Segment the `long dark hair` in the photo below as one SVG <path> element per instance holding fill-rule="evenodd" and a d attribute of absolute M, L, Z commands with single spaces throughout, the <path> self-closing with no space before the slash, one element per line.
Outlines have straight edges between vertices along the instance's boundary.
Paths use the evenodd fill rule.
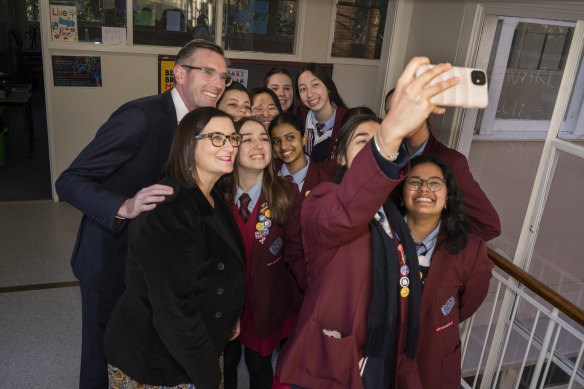
<path fill-rule="evenodd" d="M 450 254 L 455 254 L 466 247 L 470 225 L 468 218 L 465 212 L 461 190 L 453 174 L 451 169 L 439 155 L 421 155 L 410 160 L 410 165 L 412 169 L 417 165 L 424 163 L 432 163 L 440 168 L 446 181 L 447 197 L 445 206 L 440 217 L 441 223 L 441 233 L 436 248 L 443 244 L 446 250 Z M 404 180 L 392 193 L 393 198 L 403 214 L 407 214 L 407 210 L 403 204 L 403 194 Z"/>
<path fill-rule="evenodd" d="M 186 114 L 177 126 L 171 146 L 168 159 L 161 173 L 161 177 L 165 177 L 185 187 L 199 187 L 196 167 L 195 154 L 195 145 L 196 141 L 195 136 L 200 134 L 206 125 L 215 117 L 224 117 L 232 120 L 231 116 L 214 107 L 200 107 Z"/>
<path fill-rule="evenodd" d="M 342 158 L 347 159 L 346 155 L 348 146 L 350 142 L 357 127 L 363 123 L 372 121 L 377 123 L 381 123 L 381 119 L 375 116 L 361 115 L 356 115 L 351 118 L 340 127 L 339 129 L 335 153 L 336 151 L 336 159 L 338 166 L 339 171 L 342 172 L 346 171 L 346 166 L 341 166 L 340 162 Z"/>
<path fill-rule="evenodd" d="M 269 164 L 264 168 L 263 173 L 262 190 L 269 204 L 271 216 L 272 220 L 279 225 L 283 225 L 287 213 L 291 204 L 291 199 L 289 198 L 285 189 L 285 180 L 275 174 L 274 159 L 272 158 Z M 239 156 L 239 152 L 236 158 L 236 166 L 231 175 L 225 176 L 221 183 L 221 186 L 225 192 L 227 203 L 233 202 L 239 181 L 237 163 Z M 244 117 L 235 124 L 235 128 L 238 134 L 245 124 L 249 122 L 254 122 L 259 124 L 269 137 L 269 135 L 263 124 L 259 120 L 254 117 Z"/>
<path fill-rule="evenodd" d="M 280 67 L 272 67 L 266 74 L 262 82 L 264 87 L 269 89 L 269 81 L 272 76 L 278 74 L 282 74 L 290 78 L 292 89 L 292 97 L 293 101 L 291 107 L 285 112 L 295 112 L 299 104 L 298 95 L 297 96 L 294 80 L 288 70 L 284 68 Z"/>
<path fill-rule="evenodd" d="M 309 71 L 315 75 L 319 79 L 323 82 L 327 89 L 329 93 L 329 97 L 330 101 L 334 102 L 337 106 L 343 107 L 347 107 L 340 95 L 334 82 L 328 72 L 320 65 L 316 63 L 306 63 L 300 70 L 296 78 L 296 93 L 298 94 L 298 98 L 300 98 L 298 91 L 298 79 L 303 72 Z"/>

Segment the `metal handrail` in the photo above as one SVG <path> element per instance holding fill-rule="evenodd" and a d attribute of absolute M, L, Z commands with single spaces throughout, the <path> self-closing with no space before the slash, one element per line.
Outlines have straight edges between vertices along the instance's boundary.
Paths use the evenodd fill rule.
<path fill-rule="evenodd" d="M 498 267 L 552 305 L 572 319 L 581 326 L 584 327 L 584 311 L 561 295 L 525 271 L 514 264 L 497 252 L 488 247 L 488 256 L 494 263 Z"/>

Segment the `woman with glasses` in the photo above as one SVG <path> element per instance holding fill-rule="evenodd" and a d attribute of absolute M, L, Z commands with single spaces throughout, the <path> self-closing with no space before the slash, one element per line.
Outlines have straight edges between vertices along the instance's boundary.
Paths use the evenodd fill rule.
<path fill-rule="evenodd" d="M 284 251 L 284 233 L 287 217 L 292 208 L 294 186 L 276 175 L 274 171 L 270 138 L 267 131 L 258 119 L 249 116 L 235 123 L 242 140 L 236 164 L 226 196 L 232 212 L 243 238 L 246 252 L 248 286 L 244 309 L 241 318 L 241 331 L 237 342 L 232 342 L 225 353 L 226 368 L 225 377 L 225 388 L 233 388 L 237 386 L 237 364 L 240 358 L 241 348 L 239 342 L 245 346 L 245 361 L 250 377 L 250 387 L 256 389 L 269 389 L 273 379 L 272 354 L 278 344 L 290 334 L 294 317 L 292 311 L 298 307 L 301 297 L 293 276 L 283 259 Z"/>
<path fill-rule="evenodd" d="M 238 320 L 244 304 L 246 287 L 245 262 L 245 251 L 239 231 L 222 193 L 213 188 L 219 177 L 232 172 L 240 141 L 230 116 L 214 107 L 205 107 L 189 112 L 178 125 L 160 183 L 173 187 L 173 193 L 149 211 L 144 212 L 130 223 L 126 268 L 125 289 L 110 317 L 105 336 L 105 353 L 108 364 L 110 388 L 194 388 L 218 389 L 222 381 L 222 352 L 227 342 L 238 335 Z"/>
<path fill-rule="evenodd" d="M 217 103 L 217 108 L 231 115 L 235 123 L 242 118 L 245 117 L 251 116 L 251 100 L 246 88 L 238 82 L 232 82 L 230 86 L 226 88 L 223 94 L 219 99 Z"/>
<path fill-rule="evenodd" d="M 260 88 L 255 88 L 250 91 L 250 95 L 252 106 L 252 115 L 260 121 L 264 126 L 266 130 L 267 130 L 271 121 L 283 111 L 279 100 L 275 93 L 270 89 L 263 87 Z"/>
<path fill-rule="evenodd" d="M 466 214 L 461 190 L 450 167 L 439 156 L 421 156 L 413 158 L 410 162 L 411 169 L 407 177 L 393 194 L 405 215 L 405 219 L 416 246 L 422 286 L 421 326 L 415 362 L 410 359 L 400 366 L 401 373 L 408 374 L 418 371 L 423 387 L 459 388 L 461 380 L 461 359 L 459 323 L 472 316 L 479 307 L 487 295 L 493 264 L 487 256 L 485 242 L 470 230 L 470 223 Z"/>
<path fill-rule="evenodd" d="M 340 126 L 347 108 L 337 89 L 335 84 L 328 72 L 321 65 L 314 63 L 307 63 L 301 68 L 296 81 L 298 95 L 303 105 L 299 110 L 299 114 L 305 122 L 307 141 L 307 154 L 317 163 L 335 159 L 335 146 Z"/>

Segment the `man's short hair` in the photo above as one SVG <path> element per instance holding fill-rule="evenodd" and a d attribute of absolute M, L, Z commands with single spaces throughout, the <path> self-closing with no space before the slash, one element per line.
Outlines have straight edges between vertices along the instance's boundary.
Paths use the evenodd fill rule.
<path fill-rule="evenodd" d="M 196 51 L 200 49 L 207 49 L 217 53 L 224 57 L 224 50 L 219 46 L 206 40 L 200 39 L 193 39 L 182 47 L 178 53 L 176 57 L 175 63 L 180 65 L 187 64 L 186 61 L 192 58 Z"/>

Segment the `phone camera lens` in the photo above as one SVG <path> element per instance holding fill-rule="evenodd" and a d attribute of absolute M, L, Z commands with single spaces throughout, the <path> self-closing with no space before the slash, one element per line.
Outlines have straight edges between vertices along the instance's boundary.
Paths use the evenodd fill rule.
<path fill-rule="evenodd" d="M 485 85 L 486 83 L 486 75 L 484 71 L 480 70 L 475 70 L 471 72 L 471 76 L 472 82 L 475 85 Z"/>

